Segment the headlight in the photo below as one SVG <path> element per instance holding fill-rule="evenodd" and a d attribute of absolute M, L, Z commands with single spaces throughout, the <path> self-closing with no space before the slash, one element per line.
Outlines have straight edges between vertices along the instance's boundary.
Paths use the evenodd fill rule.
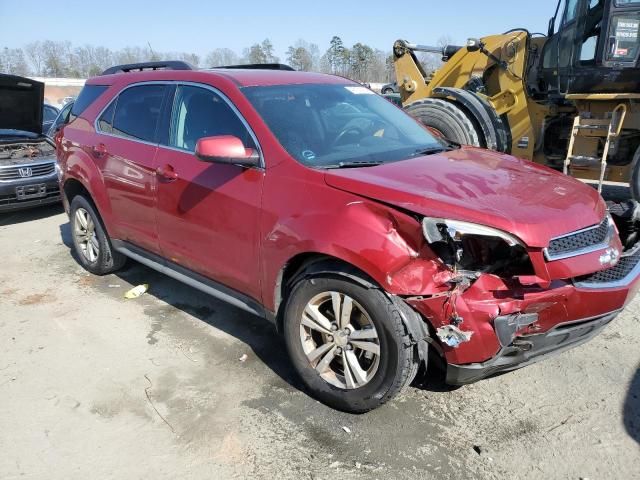
<path fill-rule="evenodd" d="M 426 217 L 422 223 L 424 235 L 434 252 L 447 264 L 458 269 L 473 271 L 510 275 L 520 275 L 533 273 L 533 269 L 524 244 L 516 237 L 506 232 L 487 226 L 455 220 Z"/>

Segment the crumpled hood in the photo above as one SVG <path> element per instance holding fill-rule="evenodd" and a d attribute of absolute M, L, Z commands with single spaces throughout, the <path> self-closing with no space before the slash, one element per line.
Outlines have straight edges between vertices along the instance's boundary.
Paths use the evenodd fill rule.
<path fill-rule="evenodd" d="M 27 78 L 12 75 L 0 74 L 0 129 L 10 129 L 26 131 L 38 134 L 42 134 L 42 112 L 44 100 L 44 84 Z"/>
<path fill-rule="evenodd" d="M 325 174 L 326 183 L 330 186 L 427 216 L 456 219 L 486 225 L 514 234 L 531 247 L 546 247 L 551 238 L 597 224 L 602 220 L 606 212 L 606 205 L 595 189 L 551 169 L 508 155 L 470 147 L 373 167 L 329 170 Z"/>

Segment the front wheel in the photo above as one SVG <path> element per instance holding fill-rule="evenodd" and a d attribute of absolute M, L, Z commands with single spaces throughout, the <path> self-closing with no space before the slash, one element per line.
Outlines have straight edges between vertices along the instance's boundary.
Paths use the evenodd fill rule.
<path fill-rule="evenodd" d="M 374 409 L 392 398 L 414 379 L 418 365 L 417 356 L 401 318 L 400 312 L 384 293 L 374 288 L 367 288 L 345 279 L 323 275 L 305 279 L 296 284 L 288 300 L 284 314 L 284 332 L 288 351 L 297 372 L 314 397 L 332 407 L 348 412 L 361 413 Z"/>

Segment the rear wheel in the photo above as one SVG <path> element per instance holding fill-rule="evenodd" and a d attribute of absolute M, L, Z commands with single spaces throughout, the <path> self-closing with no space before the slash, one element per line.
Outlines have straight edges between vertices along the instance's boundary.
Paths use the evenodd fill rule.
<path fill-rule="evenodd" d="M 405 110 L 411 115 L 426 126 L 432 128 L 441 133 L 444 138 L 463 145 L 470 145 L 479 147 L 483 147 L 482 135 L 472 119 L 469 118 L 465 111 L 453 103 L 442 99 L 427 98 L 408 105 Z"/>
<path fill-rule="evenodd" d="M 392 398 L 414 379 L 417 370 L 418 359 L 396 306 L 379 290 L 365 287 L 345 279 L 323 275 L 302 280 L 294 287 L 285 309 L 284 328 L 285 338 L 289 354 L 296 369 L 313 396 L 327 405 L 348 412 L 361 413 L 376 408 Z"/>
<path fill-rule="evenodd" d="M 114 272 L 122 267 L 126 261 L 125 256 L 113 250 L 110 241 L 99 216 L 92 202 L 81 195 L 76 195 L 70 205 L 70 219 L 73 242 L 76 255 L 82 266 L 91 273 L 98 275 L 103 275 Z"/>
<path fill-rule="evenodd" d="M 383 95 L 384 94 L 390 94 L 394 93 L 393 89 L 389 88 L 382 90 Z"/>

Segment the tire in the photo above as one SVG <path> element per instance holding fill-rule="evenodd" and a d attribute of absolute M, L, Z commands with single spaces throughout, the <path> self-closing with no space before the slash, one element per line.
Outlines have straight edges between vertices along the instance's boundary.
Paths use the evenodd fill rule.
<path fill-rule="evenodd" d="M 640 202 L 640 145 L 636 150 L 633 159 L 631 163 L 631 175 L 630 184 L 631 196 L 635 201 Z"/>
<path fill-rule="evenodd" d="M 386 94 L 390 94 L 394 93 L 393 89 L 390 89 L 388 88 L 386 89 L 381 93 Z"/>
<path fill-rule="evenodd" d="M 465 111 L 455 104 L 446 100 L 431 98 L 427 98 L 408 105 L 405 109 L 407 113 L 417 119 L 426 126 L 433 128 L 442 133 L 443 137 L 458 144 L 485 147 L 483 137 L 479 129 Z"/>
<path fill-rule="evenodd" d="M 417 353 L 403 322 L 400 311 L 383 292 L 374 288 L 368 288 L 344 278 L 322 274 L 317 276 L 300 280 L 292 289 L 285 308 L 283 330 L 289 355 L 296 370 L 311 395 L 323 403 L 338 410 L 354 413 L 364 413 L 380 406 L 395 396 L 414 379 L 419 365 Z M 341 311 L 350 311 L 346 322 L 339 323 L 338 330 L 327 333 L 317 329 L 320 324 L 314 321 L 314 328 L 309 328 L 309 319 L 319 313 L 324 314 L 324 320 L 331 322 L 335 321 L 334 294 L 339 294 Z M 316 351 L 327 346 L 325 351 L 314 360 Z M 352 299 L 352 308 L 348 308 L 348 298 Z M 326 359 L 330 360 L 329 364 L 322 365 Z M 378 354 L 374 354 L 376 342 Z M 344 369 L 345 365 L 349 365 L 347 373 Z M 360 369 L 354 367 L 354 361 Z"/>
<path fill-rule="evenodd" d="M 126 261 L 125 256 L 113 250 L 112 246 L 101 219 L 93 203 L 82 195 L 76 195 L 70 205 L 70 219 L 72 239 L 77 260 L 88 271 L 96 275 L 105 275 L 118 270 L 123 267 Z"/>

